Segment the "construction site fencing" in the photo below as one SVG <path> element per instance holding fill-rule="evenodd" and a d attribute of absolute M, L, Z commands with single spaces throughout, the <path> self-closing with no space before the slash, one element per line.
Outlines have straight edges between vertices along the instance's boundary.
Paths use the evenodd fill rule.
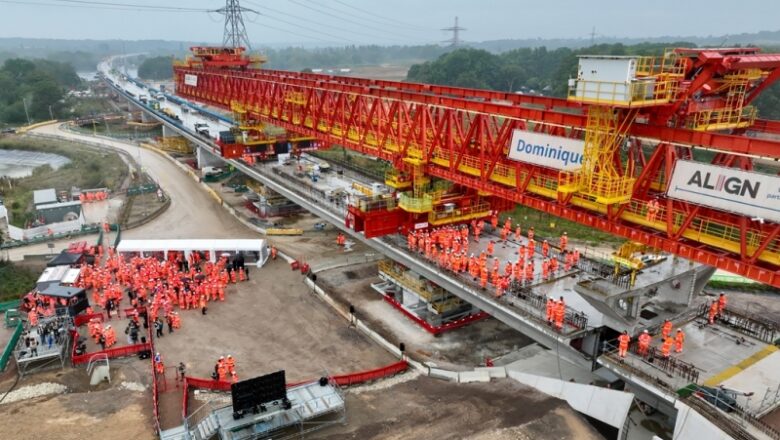
<path fill-rule="evenodd" d="M 525 302 L 535 309 L 541 314 L 546 314 L 546 310 L 548 298 L 546 296 L 533 293 L 533 291 L 526 287 L 523 287 L 518 281 L 514 280 L 510 284 L 509 292 L 513 294 L 515 298 L 519 299 Z M 572 308 L 566 304 L 564 316 L 564 323 L 569 325 L 579 330 L 587 328 L 588 322 L 588 318 L 585 313 Z"/>
<path fill-rule="evenodd" d="M 753 337 L 769 344 L 773 344 L 776 340 L 778 331 L 776 323 L 762 319 L 756 315 L 748 316 L 747 311 L 743 313 L 731 308 L 727 307 L 720 311 L 717 319 L 724 325 L 746 335 Z M 698 315 L 702 318 L 707 319 L 709 311 L 709 304 L 705 303 L 700 305 Z"/>
<path fill-rule="evenodd" d="M 328 376 L 329 381 L 339 386 L 345 386 L 356 385 L 389 377 L 407 370 L 409 365 L 405 359 L 391 364 L 375 369 L 341 375 Z M 190 389 L 205 389 L 213 391 L 229 392 L 231 389 L 232 382 L 186 376 L 183 383 L 182 411 L 182 415 L 185 421 L 187 418 L 189 398 L 188 395 Z M 291 383 L 286 384 L 288 388 L 316 381 L 318 379 L 313 379 L 304 381 Z"/>
<path fill-rule="evenodd" d="M 135 196 L 149 193 L 153 193 L 157 191 L 159 187 L 156 183 L 150 183 L 146 184 L 127 188 L 127 196 Z"/>
<path fill-rule="evenodd" d="M 0 312 L 4 312 L 10 309 L 16 309 L 20 306 L 21 300 L 16 299 L 18 300 L 13 300 L 4 302 L 0 302 Z"/>
<path fill-rule="evenodd" d="M 702 370 L 691 363 L 687 362 L 675 357 L 671 354 L 667 357 L 663 356 L 661 350 L 657 347 L 649 346 L 646 353 L 639 353 L 639 347 L 638 340 L 632 340 L 629 345 L 628 354 L 652 365 L 670 376 L 676 376 L 684 379 L 694 384 L 698 384 Z M 618 339 L 611 339 L 613 340 L 603 342 L 602 350 L 606 355 L 612 357 L 616 362 L 621 360 L 618 353 Z M 624 363 L 623 366 L 634 368 Z M 652 382 L 658 382 L 656 379 Z"/>
<path fill-rule="evenodd" d="M 724 399 L 718 394 L 714 394 L 706 389 L 697 387 L 695 391 L 683 401 L 733 438 L 741 440 L 751 440 L 757 438 L 746 429 L 744 424 L 748 424 L 764 433 L 771 439 L 780 440 L 780 431 L 756 417 L 740 405 L 728 403 L 730 399 Z M 733 415 L 737 420 L 731 417 L 724 416 L 724 412 Z"/>
<path fill-rule="evenodd" d="M 0 372 L 4 371 L 13 352 L 20 338 L 23 331 L 23 325 L 21 321 L 18 321 L 13 333 L 4 350 L 0 359 Z"/>
<path fill-rule="evenodd" d="M 152 351 L 152 345 L 149 341 L 145 343 L 142 343 L 119 347 L 111 348 L 95 352 L 85 353 L 81 355 L 76 355 L 76 348 L 78 344 L 74 342 L 71 359 L 73 366 L 87 364 L 92 356 L 100 354 L 101 355 L 105 355 L 110 359 L 120 358 L 124 357 L 133 356 L 144 351 Z M 75 330 L 73 335 L 74 341 L 78 341 L 79 335 Z"/>
<path fill-rule="evenodd" d="M 412 313 L 405 308 L 396 300 L 388 295 L 383 295 L 384 299 L 395 308 L 429 333 L 436 336 L 442 333 L 463 327 L 471 323 L 489 316 L 486 312 L 480 312 L 437 326 L 432 325 L 424 319 Z"/>
<path fill-rule="evenodd" d="M 47 234 L 32 238 L 8 241 L 0 245 L 0 249 L 8 249 L 35 244 L 44 243 L 54 240 L 65 238 L 69 239 L 74 237 L 93 234 L 99 231 L 100 228 L 96 225 L 82 225 L 80 229 L 66 232 L 56 232 L 50 235 Z"/>

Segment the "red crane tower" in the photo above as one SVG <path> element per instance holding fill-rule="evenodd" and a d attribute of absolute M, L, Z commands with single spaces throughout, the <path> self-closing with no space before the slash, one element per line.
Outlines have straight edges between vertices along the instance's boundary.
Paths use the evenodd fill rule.
<path fill-rule="evenodd" d="M 570 81 L 568 99 L 520 95 L 482 90 L 261 69 L 238 62 L 231 66 L 194 62 L 175 65 L 176 90 L 180 96 L 230 110 L 240 107 L 250 117 L 317 140 L 319 145 L 338 144 L 387 161 L 394 165 L 385 182 L 396 190 L 396 196 L 367 198 L 351 205 L 348 223 L 370 237 L 416 227 L 424 227 L 484 217 L 518 203 L 780 288 L 780 178 L 761 162 L 780 159 L 780 122 L 758 119 L 752 101 L 780 76 L 780 54 L 762 54 L 756 48 L 674 49 L 658 57 L 581 57 L 577 76 Z"/>

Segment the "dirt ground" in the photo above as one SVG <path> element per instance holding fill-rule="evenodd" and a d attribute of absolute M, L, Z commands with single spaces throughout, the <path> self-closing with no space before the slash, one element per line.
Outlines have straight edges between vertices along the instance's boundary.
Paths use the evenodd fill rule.
<path fill-rule="evenodd" d="M 476 439 L 480 440 L 539 439 L 572 439 L 583 440 L 604 438 L 563 401 L 546 396 L 509 379 L 477 384 L 458 384 L 422 377 L 385 388 L 381 382 L 376 386 L 359 387 L 348 390 L 346 395 L 347 421 L 346 425 L 335 425 L 316 432 L 307 438 L 332 440 L 341 439 Z"/>
<path fill-rule="evenodd" d="M 307 288 L 300 273 L 292 270 L 284 260 L 276 259 L 261 269 L 251 269 L 249 281 L 229 287 L 225 302 L 210 303 L 206 316 L 201 315 L 200 310 L 181 311 L 182 328 L 155 341 L 155 348 L 162 356 L 167 366 L 166 379 L 171 391 L 175 390 L 175 373 L 173 369 L 180 361 L 185 363 L 188 375 L 203 378 L 210 377 L 218 357 L 230 354 L 236 359 L 236 368 L 239 380 L 246 379 L 284 369 L 289 383 L 320 377 L 327 374 L 341 374 L 376 368 L 394 362 L 395 358 L 354 329 Z M 167 392 L 161 398 L 161 413 L 163 428 L 180 424 L 181 391 Z"/>
<path fill-rule="evenodd" d="M 457 369 L 469 368 L 484 364 L 486 357 L 495 358 L 523 347 L 531 343 L 530 339 L 493 318 L 487 318 L 464 327 L 436 336 L 429 334 L 382 299 L 381 295 L 371 288 L 370 284 L 379 281 L 375 263 L 368 263 L 318 272 L 317 283 L 341 303 L 355 305 L 359 319 L 368 320 L 372 328 L 394 343 L 404 342 L 409 353 L 416 358 L 429 361 L 446 368 Z"/>
<path fill-rule="evenodd" d="M 182 328 L 155 341 L 155 346 L 170 367 L 184 361 L 189 375 L 200 377 L 209 377 L 219 356 L 230 354 L 236 359 L 239 378 L 248 378 L 282 369 L 286 369 L 288 381 L 298 381 L 318 377 L 326 372 L 337 374 L 379 367 L 394 361 L 392 356 L 349 327 L 346 321 L 310 292 L 299 272 L 295 272 L 282 260 L 278 259 L 259 269 L 251 269 L 249 281 L 230 287 L 224 302 L 209 303 L 207 315 L 201 315 L 200 310 L 181 311 Z"/>
<path fill-rule="evenodd" d="M 77 440 L 130 438 L 143 440 L 156 438 L 153 422 L 150 385 L 148 379 L 149 362 L 131 358 L 111 362 L 111 384 L 105 383 L 92 387 L 84 368 L 70 368 L 51 370 L 34 374 L 21 379 L 13 390 L 47 382 L 62 384 L 68 388 L 65 394 L 40 396 L 32 399 L 0 404 L 0 438 L 20 440 L 57 439 Z M 15 370 L 5 375 L 0 383 L 0 390 L 6 392 L 14 383 Z M 132 391 L 123 387 L 123 382 L 145 387 L 142 391 Z"/>

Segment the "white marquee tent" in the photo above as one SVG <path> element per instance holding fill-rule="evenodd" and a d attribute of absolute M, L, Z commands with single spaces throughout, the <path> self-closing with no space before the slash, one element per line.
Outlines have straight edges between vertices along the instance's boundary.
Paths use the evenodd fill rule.
<path fill-rule="evenodd" d="M 195 251 L 209 251 L 209 258 L 213 263 L 218 256 L 225 254 L 233 256 L 240 252 L 247 256 L 257 255 L 257 267 L 261 267 L 268 257 L 269 251 L 266 244 L 266 240 L 260 239 L 166 239 L 162 240 L 121 240 L 116 249 L 118 253 L 126 255 L 130 254 L 145 257 L 160 255 L 167 259 L 169 251 L 176 251 L 184 253 L 185 258 Z"/>

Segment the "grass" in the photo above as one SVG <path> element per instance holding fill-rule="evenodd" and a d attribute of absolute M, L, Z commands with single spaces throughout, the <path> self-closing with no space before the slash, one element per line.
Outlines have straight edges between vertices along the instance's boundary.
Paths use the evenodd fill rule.
<path fill-rule="evenodd" d="M 370 176 L 379 176 L 383 179 L 386 171 L 390 168 L 389 164 L 383 161 L 375 159 L 357 152 L 337 146 L 324 150 L 320 150 L 310 153 L 315 156 L 327 160 L 346 163 L 361 170 Z"/>
<path fill-rule="evenodd" d="M 565 231 L 571 239 L 591 245 L 617 245 L 625 241 L 620 237 L 605 233 L 591 227 L 556 217 L 547 213 L 527 207 L 518 204 L 513 210 L 505 212 L 500 215 L 501 225 L 507 217 L 513 218 L 513 225 L 520 221 L 524 234 L 529 227 L 533 226 L 536 234 L 542 237 L 557 239 Z"/>
<path fill-rule="evenodd" d="M 73 186 L 85 189 L 105 187 L 115 190 L 119 187 L 127 174 L 127 167 L 119 156 L 113 152 L 95 150 L 66 142 L 33 140 L 10 137 L 0 140 L 0 149 L 14 149 L 52 153 L 68 157 L 71 161 L 57 170 L 45 165 L 34 169 L 32 175 L 22 178 L 2 181 L 0 194 L 11 214 L 11 224 L 21 228 L 28 221 L 34 218 L 32 202 L 32 194 L 34 190 L 50 188 L 69 191 Z"/>
<path fill-rule="evenodd" d="M 0 261 L 0 302 L 3 302 L 18 299 L 22 295 L 31 290 L 34 286 L 40 274 L 23 267 L 13 265 L 13 263 L 5 261 Z"/>

